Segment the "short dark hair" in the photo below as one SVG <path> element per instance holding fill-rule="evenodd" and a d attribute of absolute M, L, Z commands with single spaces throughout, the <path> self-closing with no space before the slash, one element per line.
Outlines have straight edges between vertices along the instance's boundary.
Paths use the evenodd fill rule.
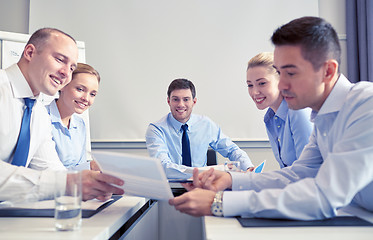
<path fill-rule="evenodd" d="M 194 84 L 190 81 L 186 79 L 176 79 L 172 81 L 169 86 L 168 89 L 167 94 L 169 98 L 170 96 L 172 91 L 180 89 L 190 89 L 192 94 L 193 100 L 196 96 L 196 92 Z"/>
<path fill-rule="evenodd" d="M 26 45 L 31 44 L 32 44 L 40 51 L 42 50 L 45 44 L 53 32 L 54 33 L 60 33 L 68 37 L 74 41 L 76 44 L 76 40 L 73 37 L 66 33 L 60 30 L 53 28 L 42 28 L 34 32 L 28 41 Z"/>
<path fill-rule="evenodd" d="M 303 58 L 309 61 L 313 66 L 314 70 L 318 71 L 324 62 L 329 59 L 335 59 L 340 65 L 341 49 L 337 33 L 331 25 L 322 18 L 314 17 L 303 17 L 291 21 L 275 30 L 271 38 L 272 43 L 276 46 L 289 45 L 300 45 Z"/>

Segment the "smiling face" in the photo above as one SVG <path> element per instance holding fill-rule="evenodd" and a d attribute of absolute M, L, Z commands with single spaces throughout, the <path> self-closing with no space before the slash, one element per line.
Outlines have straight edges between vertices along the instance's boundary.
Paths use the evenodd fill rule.
<path fill-rule="evenodd" d="M 35 96 L 42 92 L 48 95 L 54 95 L 62 88 L 71 81 L 72 72 L 76 68 L 78 56 L 78 49 L 76 44 L 72 39 L 67 36 L 57 32 L 54 32 L 38 50 L 33 44 L 29 44 L 25 47 L 24 58 L 26 58 L 28 62 L 27 72 L 24 74 Z"/>
<path fill-rule="evenodd" d="M 93 104 L 98 91 L 99 84 L 96 76 L 91 74 L 85 73 L 78 73 L 80 74 L 75 74 L 73 80 L 60 91 L 60 96 L 57 102 L 57 105 L 61 115 L 61 117 L 66 116 L 70 116 L 74 113 L 82 114 L 86 110 Z"/>
<path fill-rule="evenodd" d="M 323 81 L 323 74 L 325 70 L 323 66 L 319 70 L 315 71 L 311 62 L 304 59 L 301 53 L 301 46 L 283 45 L 285 46 L 276 46 L 274 53 L 274 66 L 280 74 L 279 88 L 281 93 L 288 104 L 289 108 L 297 110 L 302 108 L 309 107 L 316 111 L 319 111 L 328 94 L 328 90 L 325 89 L 325 85 Z"/>
<path fill-rule="evenodd" d="M 272 71 L 269 71 L 267 67 L 263 66 L 258 66 L 247 69 L 247 84 L 250 97 L 252 98 L 258 109 L 262 110 L 268 107 L 272 108 L 276 112 L 281 103 L 282 99 L 283 99 L 278 88 L 278 75 Z"/>
<path fill-rule="evenodd" d="M 170 110 L 174 118 L 178 121 L 182 123 L 184 123 L 188 121 L 191 115 L 192 111 L 193 108 L 196 103 L 197 99 L 192 97 L 192 93 L 190 89 L 176 89 L 171 92 L 170 97 L 167 98 L 167 101 L 170 107 Z"/>

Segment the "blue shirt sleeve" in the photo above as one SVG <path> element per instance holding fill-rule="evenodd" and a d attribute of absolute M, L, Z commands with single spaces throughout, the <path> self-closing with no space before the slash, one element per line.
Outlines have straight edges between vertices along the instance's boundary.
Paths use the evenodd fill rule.
<path fill-rule="evenodd" d="M 150 157 L 156 158 L 160 160 L 168 178 L 188 178 L 192 176 L 192 174 L 188 174 L 183 172 L 188 168 L 180 163 L 175 163 L 176 160 L 172 160 L 170 156 L 171 156 L 170 150 L 168 146 L 166 134 L 162 129 L 153 124 L 150 124 L 147 129 L 146 134 L 146 144 L 148 152 Z"/>
<path fill-rule="evenodd" d="M 245 171 L 249 168 L 254 166 L 246 152 L 241 149 L 234 143 L 233 143 L 231 139 L 223 133 L 220 127 L 211 121 L 211 123 L 213 130 L 213 136 L 214 136 L 213 140 L 210 144 L 210 147 L 214 150 L 218 152 L 224 157 L 228 158 L 231 161 L 239 161 L 241 166 L 241 170 Z"/>

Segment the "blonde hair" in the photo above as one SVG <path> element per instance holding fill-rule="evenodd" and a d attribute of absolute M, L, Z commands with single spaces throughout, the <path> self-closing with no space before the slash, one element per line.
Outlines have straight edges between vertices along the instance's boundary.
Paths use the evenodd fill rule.
<path fill-rule="evenodd" d="M 270 71 L 268 72 L 275 74 L 276 72 L 275 68 L 273 66 L 273 58 L 274 60 L 273 53 L 271 52 L 263 52 L 258 54 L 249 60 L 248 64 L 247 69 L 260 66 L 265 67 Z"/>
<path fill-rule="evenodd" d="M 74 79 L 75 74 L 84 73 L 90 74 L 96 76 L 97 79 L 100 84 L 100 76 L 98 72 L 91 66 L 87 64 L 82 63 L 78 63 L 77 66 L 77 67 L 74 71 L 72 75 L 72 79 Z"/>

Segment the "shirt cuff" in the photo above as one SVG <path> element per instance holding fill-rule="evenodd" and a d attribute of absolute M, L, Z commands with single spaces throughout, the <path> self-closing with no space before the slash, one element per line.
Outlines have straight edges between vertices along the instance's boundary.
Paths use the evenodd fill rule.
<path fill-rule="evenodd" d="M 80 165 L 73 166 L 68 168 L 68 170 L 75 170 L 79 171 L 86 170 L 90 170 L 90 162 L 85 162 L 83 163 L 78 164 Z"/>
<path fill-rule="evenodd" d="M 232 217 L 244 215 L 247 216 L 247 213 L 244 211 L 247 207 L 248 202 L 247 197 L 247 192 L 245 191 L 224 191 L 223 198 L 223 213 L 225 217 Z"/>
<path fill-rule="evenodd" d="M 246 173 L 234 172 L 230 172 L 232 179 L 232 191 L 241 191 L 250 189 L 251 183 L 251 177 L 253 173 L 250 172 Z"/>
<path fill-rule="evenodd" d="M 246 171 L 248 168 L 253 167 L 255 166 L 250 162 L 252 161 L 245 161 L 247 162 L 243 161 L 241 163 L 242 167 L 241 165 L 241 170 Z"/>
<path fill-rule="evenodd" d="M 44 170 L 46 171 L 42 171 L 40 178 L 39 187 L 39 200 L 48 199 L 53 199 L 54 197 L 54 193 L 56 186 L 56 171 L 48 170 Z M 66 174 L 59 174 L 59 178 L 57 181 L 66 186 Z M 68 172 L 66 171 L 62 171 L 66 173 Z"/>

